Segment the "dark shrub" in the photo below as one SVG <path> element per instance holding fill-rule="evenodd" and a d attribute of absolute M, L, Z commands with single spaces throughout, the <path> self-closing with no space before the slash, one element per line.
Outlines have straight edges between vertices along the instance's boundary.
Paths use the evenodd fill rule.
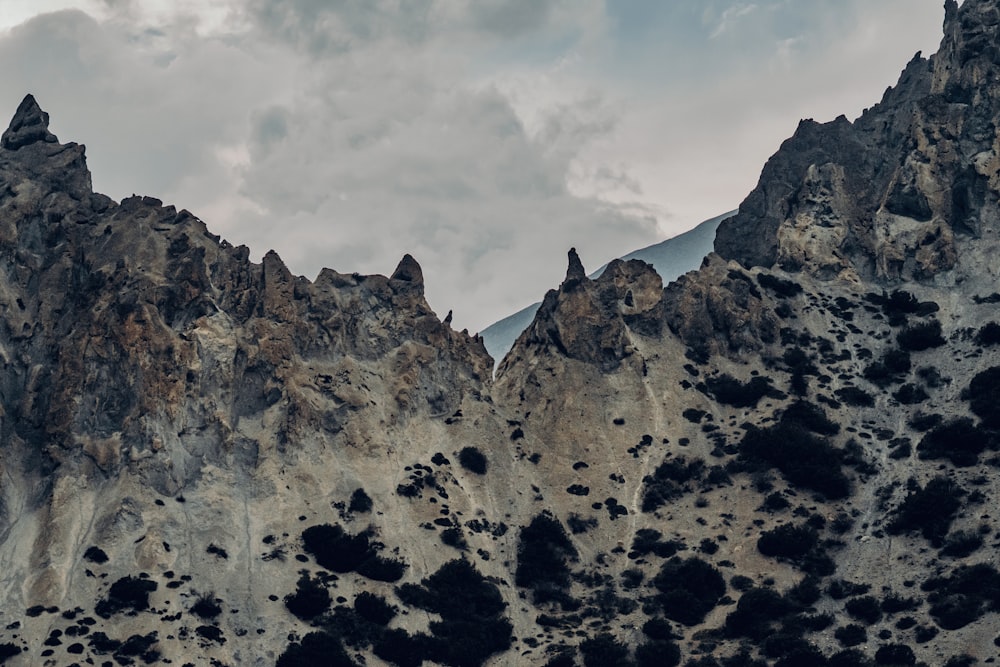
<path fill-rule="evenodd" d="M 927 392 L 920 386 L 910 383 L 905 383 L 892 395 L 898 402 L 905 405 L 915 405 L 923 402 L 929 398 Z"/>
<path fill-rule="evenodd" d="M 784 495 L 778 492 L 774 492 L 765 497 L 762 509 L 770 513 L 777 512 L 787 509 L 790 505 L 789 501 L 786 499 Z"/>
<path fill-rule="evenodd" d="M 400 580 L 405 572 L 407 565 L 403 561 L 396 559 L 383 557 L 378 555 L 372 555 L 362 562 L 355 570 L 358 574 L 374 581 L 389 582 L 395 582 Z"/>
<path fill-rule="evenodd" d="M 821 407 L 803 400 L 798 400 L 788 406 L 782 414 L 781 423 L 799 425 L 816 434 L 829 436 L 837 434 L 840 430 L 839 426 L 828 418 L 825 412 Z"/>
<path fill-rule="evenodd" d="M 830 656 L 827 662 L 827 667 L 869 667 L 873 664 L 862 652 L 856 649 L 845 649 Z"/>
<path fill-rule="evenodd" d="M 653 617 L 649 619 L 643 624 L 642 631 L 645 636 L 650 639 L 656 641 L 663 641 L 672 640 L 677 638 L 674 633 L 670 624 L 665 619 Z"/>
<path fill-rule="evenodd" d="M 585 667 L 630 667 L 629 652 L 627 647 L 609 634 L 601 634 L 585 640 L 579 646 Z"/>
<path fill-rule="evenodd" d="M 651 641 L 638 646 L 635 651 L 635 664 L 639 667 L 675 667 L 680 664 L 681 654 L 679 646 L 672 641 Z"/>
<path fill-rule="evenodd" d="M 917 662 L 915 655 L 910 647 L 903 644 L 888 644 L 880 647 L 875 654 L 875 661 L 877 665 L 906 666 L 913 665 Z"/>
<path fill-rule="evenodd" d="M 368 534 L 351 535 L 338 525 L 323 524 L 307 528 L 302 534 L 305 550 L 313 555 L 319 565 L 334 572 L 343 573 L 354 571 L 370 555 L 371 547 Z"/>
<path fill-rule="evenodd" d="M 978 463 L 978 457 L 990 443 L 989 436 L 972 423 L 971 419 L 965 417 L 952 420 L 934 428 L 924 435 L 917 447 L 918 455 L 920 459 L 933 459 L 946 458 L 959 467 L 968 467 Z"/>
<path fill-rule="evenodd" d="M 919 531 L 935 545 L 939 545 L 948 531 L 953 518 L 962 505 L 961 499 L 965 492 L 947 477 L 935 477 L 924 487 L 911 491 L 896 510 L 894 517 L 887 527 L 887 531 L 891 534 Z"/>
<path fill-rule="evenodd" d="M 367 591 L 364 591 L 356 596 L 353 605 L 354 609 L 361 617 L 370 622 L 382 626 L 386 626 L 395 617 L 397 613 L 393 607 L 382 597 Z"/>
<path fill-rule="evenodd" d="M 683 560 L 675 556 L 664 564 L 653 582 L 659 593 L 657 601 L 663 609 L 665 617 L 688 626 L 696 625 L 704 620 L 705 615 L 713 609 L 726 591 L 726 584 L 720 572 L 710 564 L 696 557 Z"/>
<path fill-rule="evenodd" d="M 643 477 L 644 487 L 642 507 L 642 512 L 651 512 L 692 490 L 691 482 L 700 480 L 705 473 L 706 468 L 705 463 L 701 458 L 688 461 L 684 456 L 667 459 L 658 467 L 653 474 Z"/>
<path fill-rule="evenodd" d="M 311 632 L 301 639 L 301 643 L 295 642 L 291 643 L 277 660 L 276 667 L 314 667 L 319 664 L 328 667 L 358 667 L 357 663 L 352 660 L 346 653 L 339 640 L 324 632 Z"/>
<path fill-rule="evenodd" d="M 509 648 L 512 642 L 512 625 L 502 614 L 506 606 L 496 586 L 480 574 L 471 563 L 463 559 L 446 562 L 437 572 L 422 580 L 421 585 L 405 584 L 397 589 L 397 594 L 404 603 L 439 615 L 442 620 L 429 623 L 434 642 L 430 648 L 433 661 L 458 667 L 477 666 L 483 664 L 488 657 Z"/>
<path fill-rule="evenodd" d="M 222 612 L 221 606 L 215 596 L 214 591 L 198 595 L 196 600 L 189 611 L 203 619 L 209 620 L 218 617 Z"/>
<path fill-rule="evenodd" d="M 834 633 L 835 638 L 845 647 L 851 647 L 860 645 L 867 641 L 867 633 L 864 627 L 856 624 L 851 624 L 838 628 Z"/>
<path fill-rule="evenodd" d="M 773 623 L 795 610 L 795 606 L 771 588 L 752 588 L 742 595 L 735 610 L 727 615 L 725 623 L 725 633 L 732 637 L 747 637 L 759 641 L 763 639 L 770 631 Z"/>
<path fill-rule="evenodd" d="M 882 611 L 879 603 L 873 596 L 863 596 L 850 599 L 845 604 L 845 609 L 851 616 L 864 622 L 870 626 L 882 618 Z"/>
<path fill-rule="evenodd" d="M 798 284 L 790 280 L 780 278 L 771 274 L 761 273 L 756 276 L 757 281 L 760 286 L 773 292 L 778 296 L 784 298 L 793 297 L 803 292 L 803 288 Z"/>
<path fill-rule="evenodd" d="M 905 598 L 893 593 L 888 593 L 883 598 L 881 602 L 881 608 L 884 613 L 889 614 L 915 610 L 920 604 L 920 600 L 913 598 Z"/>
<path fill-rule="evenodd" d="M 740 445 L 740 457 L 746 461 L 765 463 L 780 470 L 791 484 L 818 492 L 830 499 L 845 498 L 849 493 L 851 485 L 841 469 L 843 454 L 825 440 L 810 432 L 802 425 L 783 420 L 768 428 L 749 427 Z"/>
<path fill-rule="evenodd" d="M 456 527 L 450 527 L 441 532 L 440 537 L 441 541 L 445 544 L 461 551 L 467 550 L 468 546 L 461 529 Z"/>
<path fill-rule="evenodd" d="M 515 582 L 517 586 L 532 589 L 534 601 L 540 603 L 566 600 L 566 592 L 570 588 L 569 561 L 577 559 L 577 552 L 561 523 L 549 514 L 542 514 L 535 517 L 529 525 L 521 529 L 518 544 L 517 567 L 515 573 Z"/>
<path fill-rule="evenodd" d="M 944 667 L 972 667 L 978 660 L 970 655 L 965 654 L 961 655 L 955 655 L 949 658 L 944 665 Z"/>
<path fill-rule="evenodd" d="M 435 640 L 424 634 L 418 634 L 411 637 L 404 629 L 387 629 L 374 643 L 373 652 L 375 656 L 400 667 L 418 667 L 426 660 L 430 660 L 434 649 Z"/>
<path fill-rule="evenodd" d="M 367 513 L 371 511 L 373 507 L 373 502 L 363 488 L 357 488 L 352 494 L 349 502 L 348 511 L 352 513 Z"/>
<path fill-rule="evenodd" d="M 953 630 L 960 628 L 976 620 L 988 611 L 1000 611 L 1000 575 L 993 566 L 986 564 L 958 567 L 950 577 L 936 577 L 929 579 L 922 584 L 921 589 L 929 592 L 930 614 L 937 624 L 944 629 Z"/>
<path fill-rule="evenodd" d="M 885 387 L 895 382 L 900 382 L 912 367 L 910 356 L 908 352 L 901 350 L 890 350 L 884 354 L 882 358 L 866 367 L 863 376 L 878 387 Z"/>
<path fill-rule="evenodd" d="M 462 449 L 459 453 L 459 462 L 462 467 L 469 471 L 479 475 L 485 475 L 487 471 L 487 457 L 475 447 L 467 446 Z"/>
<path fill-rule="evenodd" d="M 755 407 L 761 398 L 767 395 L 771 390 L 770 380 L 760 376 L 753 377 L 747 382 L 742 382 L 727 374 L 723 374 L 717 377 L 706 378 L 705 382 L 708 392 L 720 403 L 734 407 L 741 408 Z"/>
<path fill-rule="evenodd" d="M 147 579 L 128 577 L 123 577 L 112 584 L 107 597 L 96 605 L 95 612 L 103 618 L 107 619 L 113 614 L 121 612 L 140 612 L 149 608 L 149 594 L 157 589 L 157 583 Z"/>
<path fill-rule="evenodd" d="M 978 330 L 975 340 L 978 345 L 985 347 L 1000 344 L 1000 325 L 996 322 L 989 322 Z"/>
<path fill-rule="evenodd" d="M 321 567 L 339 573 L 355 571 L 370 579 L 389 582 L 399 581 L 407 565 L 400 560 L 381 557 L 377 552 L 383 545 L 371 541 L 371 531 L 366 531 L 356 535 L 351 535 L 338 525 L 323 524 L 307 528 L 302 534 L 305 550 L 313 556 Z"/>
<path fill-rule="evenodd" d="M 784 524 L 762 534 L 757 543 L 757 548 L 762 554 L 773 557 L 780 557 L 792 559 L 798 559 L 810 552 L 818 543 L 818 535 L 816 531 L 806 526 L 796 526 L 789 524 Z"/>
<path fill-rule="evenodd" d="M 12 643 L 9 642 L 0 644 L 0 664 L 5 663 L 7 659 L 18 655 L 23 651 L 20 647 Z"/>
<path fill-rule="evenodd" d="M 307 574 L 303 574 L 298 581 L 295 593 L 286 596 L 284 602 L 287 609 L 298 618 L 308 621 L 326 612 L 329 608 L 332 602 L 330 595 L 325 586 L 318 580 L 314 580 Z"/>
<path fill-rule="evenodd" d="M 83 556 L 85 560 L 97 564 L 103 564 L 109 560 L 107 555 L 103 550 L 96 546 L 90 546 L 85 552 Z"/>
<path fill-rule="evenodd" d="M 954 558 L 963 558 L 969 556 L 983 546 L 983 539 L 981 535 L 977 533 L 966 531 L 960 531 L 948 536 L 945 541 L 940 553 L 943 556 Z"/>
<path fill-rule="evenodd" d="M 872 407 L 874 404 L 874 399 L 871 394 L 857 387 L 850 386 L 837 389 L 834 393 L 842 402 L 850 406 L 857 407 Z"/>
<path fill-rule="evenodd" d="M 992 367 L 979 373 L 973 377 L 967 390 L 963 395 L 970 402 L 970 408 L 982 421 L 983 426 L 996 430 L 1000 429 L 1000 367 Z"/>
<path fill-rule="evenodd" d="M 897 341 L 901 348 L 908 351 L 921 351 L 942 346 L 946 342 L 942 336 L 942 325 L 938 320 L 934 319 L 927 322 L 920 323 L 906 328 L 897 335 Z"/>

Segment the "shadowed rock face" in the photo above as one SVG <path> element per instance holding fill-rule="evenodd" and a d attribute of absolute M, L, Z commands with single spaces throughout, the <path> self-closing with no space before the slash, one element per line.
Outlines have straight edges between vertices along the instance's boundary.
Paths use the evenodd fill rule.
<path fill-rule="evenodd" d="M 946 2 L 945 35 L 939 52 L 927 60 L 918 55 L 908 64 L 896 86 L 886 91 L 884 99 L 852 123 L 842 117 L 824 125 L 805 120 L 764 167 L 758 187 L 742 203 L 738 214 L 720 226 L 715 251 L 748 267 L 757 266 L 807 271 L 822 278 L 861 276 L 887 284 L 902 280 L 931 281 L 957 267 L 956 237 L 977 237 L 996 222 L 997 148 L 995 133 L 998 109 L 996 5 L 978 0 L 963 3 Z"/>
<path fill-rule="evenodd" d="M 1000 378 L 1000 247 L 996 32 L 1000 17 L 993 2 L 947 3 L 945 35 L 939 55 L 913 59 L 896 86 L 857 122 L 803 123 L 764 169 L 762 180 L 700 268 L 668 284 L 644 261 L 615 261 L 594 281 L 571 250 L 564 283 L 550 292 L 492 381 L 492 362 L 479 339 L 451 330 L 425 303 L 421 267 L 407 254 L 388 277 L 322 271 L 313 282 L 292 274 L 273 251 L 252 263 L 248 249 L 220 240 L 195 216 L 147 196 L 115 201 L 91 191 L 83 146 L 55 141 L 35 100 L 26 98 L 0 143 L 0 640 L 0 662 L 13 665 L 114 663 L 247 665 L 348 664 L 710 664 L 962 664 L 994 658 L 1000 575 L 991 555 L 1000 520 L 991 509 L 1000 498 L 998 382 Z"/>

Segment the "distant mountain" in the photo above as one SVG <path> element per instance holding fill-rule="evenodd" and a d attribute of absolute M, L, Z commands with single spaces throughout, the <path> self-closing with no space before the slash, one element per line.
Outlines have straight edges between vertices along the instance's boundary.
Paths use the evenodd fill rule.
<path fill-rule="evenodd" d="M 706 255 L 712 251 L 717 228 L 722 221 L 734 215 L 737 211 L 731 211 L 705 221 L 688 231 L 658 243 L 632 252 L 622 257 L 623 260 L 638 259 L 651 264 L 666 284 L 688 272 L 697 269 Z M 537 302 L 491 325 L 480 333 L 488 351 L 498 365 L 513 345 L 518 336 L 530 325 L 541 303 Z M 607 263 L 589 276 L 596 279 L 603 273 Z"/>

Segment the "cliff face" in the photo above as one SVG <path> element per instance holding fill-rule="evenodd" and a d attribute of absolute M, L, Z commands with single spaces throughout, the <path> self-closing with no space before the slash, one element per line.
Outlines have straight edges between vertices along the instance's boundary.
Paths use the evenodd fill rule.
<path fill-rule="evenodd" d="M 323 272 L 313 282 L 292 275 L 273 252 L 258 265 L 191 215 L 146 196 L 114 201 L 92 192 L 82 145 L 58 143 L 34 98 L 25 98 L 0 143 L 0 660 L 12 665 L 129 664 L 295 665 L 334 664 L 767 665 L 969 664 L 994 658 L 1000 579 L 993 557 L 1000 524 L 991 509 L 998 496 L 1000 303 L 997 110 L 1000 13 L 991 1 L 948 2 L 941 51 L 910 62 L 896 87 L 856 122 L 803 123 L 764 168 L 759 185 L 719 232 L 715 251 L 700 268 L 667 285 L 641 261 L 614 262 L 594 281 L 571 250 L 565 281 L 549 294 L 495 376 L 481 340 L 453 330 L 426 305 L 419 264 L 407 255 L 389 277 Z"/>
<path fill-rule="evenodd" d="M 826 125 L 804 120 L 794 134 L 766 164 L 757 187 L 742 204 L 738 214 L 720 227 L 715 248 L 720 255 L 752 267 L 779 265 L 788 270 L 804 270 L 819 277 L 870 280 L 887 286 L 903 281 L 931 282 L 956 269 L 961 257 L 955 247 L 965 239 L 981 239 L 995 229 L 998 158 L 995 127 L 997 119 L 997 6 L 987 2 L 966 2 L 960 9 L 953 0 L 946 3 L 945 36 L 940 51 L 929 59 L 915 57 L 883 99 L 852 124 L 842 117 Z"/>

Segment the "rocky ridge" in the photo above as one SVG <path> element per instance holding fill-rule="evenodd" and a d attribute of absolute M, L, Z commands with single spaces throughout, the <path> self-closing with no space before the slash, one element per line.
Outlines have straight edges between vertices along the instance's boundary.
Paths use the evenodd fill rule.
<path fill-rule="evenodd" d="M 58 143 L 33 97 L 26 98 L 0 141 L 0 623 L 0 661 L 10 665 L 129 664 L 297 665 L 324 664 L 571 665 L 972 665 L 996 660 L 1000 581 L 995 559 L 1000 523 L 991 508 L 1000 491 L 999 318 L 997 135 L 998 8 L 985 0 L 947 1 L 942 49 L 908 64 L 897 85 L 857 121 L 804 122 L 767 165 L 737 215 L 721 224 L 715 251 L 699 269 L 667 285 L 645 262 L 615 261 L 593 281 L 571 250 L 565 281 L 551 292 L 496 374 L 480 338 L 450 329 L 423 300 L 421 267 L 407 256 L 389 277 L 323 272 L 312 282 L 292 275 L 273 252 L 253 264 L 248 251 L 215 237 L 197 217 L 145 196 L 115 201 L 92 192 L 82 145 Z"/>

